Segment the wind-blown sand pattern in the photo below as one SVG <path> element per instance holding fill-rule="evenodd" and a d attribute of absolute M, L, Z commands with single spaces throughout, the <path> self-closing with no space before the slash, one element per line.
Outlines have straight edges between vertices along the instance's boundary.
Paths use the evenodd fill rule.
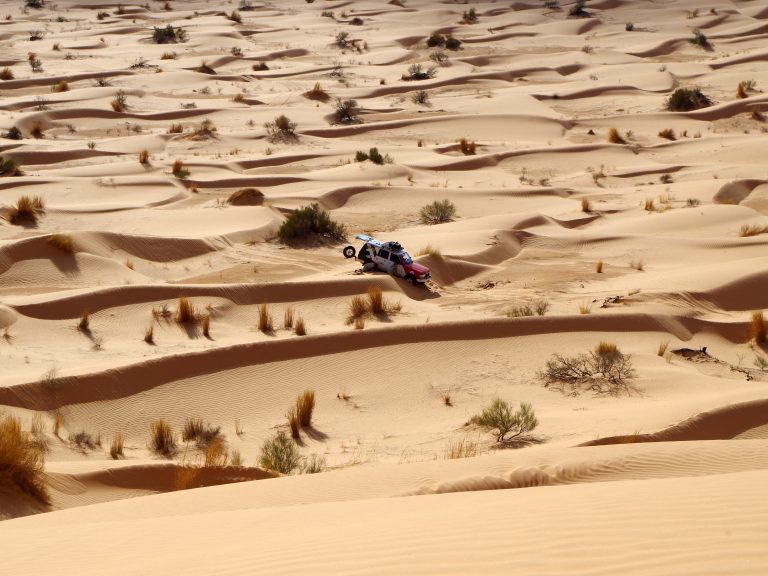
<path fill-rule="evenodd" d="M 0 158 L 17 162 L 20 174 L 0 176 L 0 417 L 16 417 L 44 451 L 48 504 L 16 490 L 0 469 L 0 572 L 36 574 L 768 574 L 768 349 L 752 315 L 768 308 L 768 48 L 768 7 L 758 0 L 589 0 L 580 15 L 576 2 L 410 0 L 209 2 L 201 0 L 115 4 L 92 0 L 60 0 L 24 10 L 25 0 L 0 0 Z M 382 273 L 355 274 L 359 263 L 341 256 L 344 244 L 321 238 L 286 246 L 277 231 L 292 211 L 315 202 L 348 232 L 399 241 L 432 271 L 433 283 L 417 287 Z M 545 384 L 540 373 L 555 353 L 570 357 L 593 350 L 602 341 L 630 356 L 635 377 L 614 395 Z M 304 463 L 325 459 L 322 473 L 279 475 L 259 463 L 263 443 L 288 426 L 285 414 L 304 390 L 314 390 L 317 408 L 296 443 Z M 533 433 L 500 445 L 473 420 L 494 398 L 531 403 L 540 423 Z M 181 430 L 190 417 L 219 428 L 228 459 L 207 463 L 194 441 L 181 442 Z M 400 312 L 368 317 L 360 329 L 348 320 L 350 300 L 373 286 Z M 150 426 L 161 418 L 171 425 L 180 448 L 168 458 L 150 450 Z M 688 111 L 667 111 L 667 99 L 679 88 L 701 89 L 712 105 Z M 422 224 L 420 208 L 439 199 L 457 207 L 452 222 Z M 296 139 L 270 139 L 264 124 L 283 114 L 296 123 Z M 36 221 L 12 218 L 24 195 L 44 200 Z M 210 324 L 173 320 L 183 295 Z M 335 98 L 355 100 L 356 122 L 336 122 Z M 156 44 L 152 27 L 186 30 L 185 42 Z M 426 46 L 433 33 L 461 40 L 459 50 Z M 283 326 L 287 308 L 306 322 L 306 336 Z M 375 147 L 389 162 L 355 162 L 355 153 Z M 402 79 L 414 63 L 435 71 L 422 80 Z M 264 193 L 230 204 L 229 195 L 245 187 Z M 273 316 L 273 331 L 257 327 L 263 304 Z M 111 458 L 110 443 L 122 437 L 124 454 Z M 304 97 L 319 82 L 328 99 Z M 172 173 L 177 160 L 189 173 Z"/>

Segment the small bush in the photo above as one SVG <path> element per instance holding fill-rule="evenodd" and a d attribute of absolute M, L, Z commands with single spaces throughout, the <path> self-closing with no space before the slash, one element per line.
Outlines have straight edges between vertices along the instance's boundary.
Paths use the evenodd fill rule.
<path fill-rule="evenodd" d="M 356 116 L 358 104 L 356 100 L 352 99 L 346 99 L 336 98 L 335 103 L 335 119 L 336 123 L 347 124 L 358 122 L 359 118 Z"/>
<path fill-rule="evenodd" d="M 749 237 L 758 235 L 768 233 L 768 225 L 753 225 L 745 224 L 740 227 L 739 236 L 742 237 Z"/>
<path fill-rule="evenodd" d="M 17 200 L 16 204 L 11 210 L 9 217 L 9 221 L 14 224 L 26 222 L 34 223 L 38 221 L 39 215 L 43 213 L 45 204 L 41 196 L 36 196 L 32 197 L 24 195 Z"/>
<path fill-rule="evenodd" d="M 190 175 L 190 171 L 184 167 L 183 161 L 176 159 L 172 166 L 172 174 L 177 178 L 182 179 L 186 178 Z"/>
<path fill-rule="evenodd" d="M 33 442 L 29 434 L 23 432 L 18 418 L 6 415 L 0 421 L 0 487 L 3 491 L 20 492 L 30 496 L 39 502 L 46 505 L 50 504 L 50 499 L 44 473 L 44 453 L 37 444 Z"/>
<path fill-rule="evenodd" d="M 533 316 L 534 312 L 530 305 L 523 305 L 521 306 L 516 306 L 511 309 L 507 313 L 507 317 L 513 318 L 522 317 L 526 317 Z"/>
<path fill-rule="evenodd" d="M 436 64 L 441 67 L 449 65 L 449 57 L 444 51 L 440 50 L 435 50 L 429 54 L 429 59 Z"/>
<path fill-rule="evenodd" d="M 582 198 L 580 202 L 581 204 L 581 211 L 588 214 L 592 212 L 592 206 L 591 201 L 587 198 Z"/>
<path fill-rule="evenodd" d="M 116 112 L 124 112 L 127 107 L 127 95 L 123 90 L 119 90 L 116 94 L 114 99 L 111 101 L 111 105 L 112 109 Z"/>
<path fill-rule="evenodd" d="M 272 317 L 267 304 L 260 304 L 258 307 L 258 328 L 261 332 L 266 333 L 270 333 L 274 331 L 274 326 Z"/>
<path fill-rule="evenodd" d="M 604 262 L 601 260 L 597 262 L 595 268 L 597 273 L 599 274 L 603 272 Z"/>
<path fill-rule="evenodd" d="M 357 295 L 352 297 L 349 304 L 349 319 L 356 319 L 364 317 L 368 312 L 368 308 L 367 303 L 362 296 Z"/>
<path fill-rule="evenodd" d="M 78 322 L 77 328 L 81 331 L 86 333 L 90 331 L 90 319 L 89 312 L 87 309 L 82 312 Z"/>
<path fill-rule="evenodd" d="M 689 207 L 696 207 L 700 205 L 700 200 L 697 198 L 691 197 L 686 200 L 686 206 Z"/>
<path fill-rule="evenodd" d="M 424 90 L 419 90 L 412 95 L 412 101 L 417 104 L 422 105 L 429 105 L 430 103 L 429 93 Z"/>
<path fill-rule="evenodd" d="M 674 141 L 677 139 L 674 130 L 670 128 L 666 128 L 666 129 L 661 130 L 658 134 L 659 137 Z"/>
<path fill-rule="evenodd" d="M 706 50 L 711 50 L 712 46 L 709 40 L 705 34 L 698 29 L 697 29 L 692 33 L 694 34 L 693 38 L 689 39 L 689 42 Z"/>
<path fill-rule="evenodd" d="M 178 134 L 183 132 L 183 125 L 180 123 L 172 123 L 168 130 L 169 135 L 170 134 Z"/>
<path fill-rule="evenodd" d="M 472 24 L 478 22 L 478 19 L 475 8 L 472 8 L 464 12 L 462 18 L 461 22 L 467 24 Z"/>
<path fill-rule="evenodd" d="M 222 436 L 217 436 L 203 449 L 204 463 L 204 467 L 209 468 L 213 468 L 226 466 L 229 456 L 225 441 Z"/>
<path fill-rule="evenodd" d="M 543 382 L 545 387 L 551 387 L 564 393 L 575 395 L 583 391 L 590 391 L 599 395 L 605 394 L 614 396 L 631 393 L 630 382 L 635 376 L 631 361 L 631 355 L 622 353 L 614 344 L 602 342 L 592 351 L 569 357 L 556 353 L 548 360 L 544 369 L 538 372 L 538 376 Z"/>
<path fill-rule="evenodd" d="M 164 419 L 160 419 L 150 424 L 150 449 L 157 454 L 166 457 L 172 457 L 176 452 L 177 446 L 173 431 L 170 425 Z"/>
<path fill-rule="evenodd" d="M 585 9 L 586 0 L 579 0 L 569 9 L 568 14 L 569 16 L 582 17 L 587 17 L 590 15 Z"/>
<path fill-rule="evenodd" d="M 186 418 L 182 432 L 182 440 L 185 442 L 195 442 L 198 449 L 203 450 L 209 446 L 216 440 L 223 440 L 224 438 L 221 432 L 221 427 L 217 427 L 203 421 L 202 418 L 196 417 L 191 418 Z"/>
<path fill-rule="evenodd" d="M 74 252 L 74 244 L 73 240 L 71 236 L 67 234 L 61 234 L 55 233 L 48 237 L 47 242 L 48 244 L 65 252 L 70 254 Z"/>
<path fill-rule="evenodd" d="M 161 60 L 176 60 L 177 56 L 176 52 L 164 52 L 161 56 Z"/>
<path fill-rule="evenodd" d="M 313 453 L 310 457 L 304 459 L 301 465 L 301 474 L 311 474 L 320 473 L 326 470 L 327 466 L 326 459 L 322 456 Z"/>
<path fill-rule="evenodd" d="M 625 31 L 629 31 L 628 32 L 634 31 L 635 26 L 634 25 L 633 23 L 629 22 L 628 21 L 625 25 Z"/>
<path fill-rule="evenodd" d="M 445 47 L 450 50 L 455 51 L 459 50 L 462 44 L 462 42 L 456 38 L 448 34 L 445 41 Z"/>
<path fill-rule="evenodd" d="M 16 126 L 12 126 L 3 136 L 4 138 L 14 140 L 22 140 L 23 136 L 20 130 Z M 2 165 L 2 161 L 0 161 L 0 175 L 2 175 L 3 166 Z"/>
<path fill-rule="evenodd" d="M 409 81 L 419 81 L 434 78 L 437 72 L 436 67 L 431 67 L 427 69 L 423 68 L 422 64 L 418 63 L 415 63 L 410 65 L 406 73 L 401 76 L 402 80 Z"/>
<path fill-rule="evenodd" d="M 51 91 L 57 93 L 65 92 L 70 90 L 69 84 L 67 80 L 61 80 L 52 86 Z"/>
<path fill-rule="evenodd" d="M 24 175 L 20 165 L 16 160 L 9 158 L 4 158 L 0 155 L 0 177 L 12 177 Z"/>
<path fill-rule="evenodd" d="M 259 461 L 260 466 L 266 469 L 275 471 L 284 474 L 289 474 L 299 467 L 301 460 L 300 454 L 294 443 L 287 437 L 283 431 L 278 431 L 274 437 L 265 441 L 262 446 Z"/>
<path fill-rule="evenodd" d="M 138 160 L 139 159 L 140 164 L 145 165 L 149 165 L 150 157 L 149 151 L 146 149 L 144 149 L 139 152 Z"/>
<path fill-rule="evenodd" d="M 538 299 L 533 301 L 533 305 L 537 315 L 542 316 L 546 315 L 550 308 L 550 302 L 544 299 Z"/>
<path fill-rule="evenodd" d="M 690 111 L 707 107 L 712 106 L 712 101 L 697 88 L 692 89 L 686 88 L 678 88 L 668 98 L 665 106 L 668 111 Z"/>
<path fill-rule="evenodd" d="M 182 28 L 175 28 L 169 24 L 164 28 L 154 27 L 153 33 L 152 37 L 155 43 L 159 44 L 180 43 L 187 41 L 187 32 Z"/>
<path fill-rule="evenodd" d="M 330 95 L 323 89 L 319 82 L 316 82 L 312 89 L 305 91 L 303 95 L 306 99 L 317 101 L 326 102 L 330 99 Z"/>
<path fill-rule="evenodd" d="M 287 217 L 286 221 L 282 223 L 278 231 L 278 235 L 281 241 L 285 242 L 305 239 L 314 234 L 319 236 L 326 237 L 336 240 L 343 240 L 346 234 L 344 226 L 332 220 L 329 213 L 321 209 L 317 203 L 297 209 Z"/>
<path fill-rule="evenodd" d="M 281 115 L 276 117 L 273 121 L 265 123 L 264 126 L 267 132 L 267 139 L 271 142 L 276 142 L 280 141 L 285 142 L 294 141 L 298 139 L 295 131 L 297 124 L 284 115 Z"/>
<path fill-rule="evenodd" d="M 420 213 L 421 222 L 425 224 L 438 224 L 452 221 L 456 213 L 456 207 L 452 202 L 446 199 L 441 201 L 435 201 L 421 208 Z"/>
<path fill-rule="evenodd" d="M 484 428 L 494 431 L 498 443 L 504 442 L 508 434 L 510 439 L 532 432 L 537 427 L 538 421 L 530 403 L 521 403 L 519 408 L 516 412 L 506 401 L 496 398 L 480 415 L 473 417 L 472 422 Z"/>
<path fill-rule="evenodd" d="M 444 46 L 446 41 L 445 36 L 438 34 L 431 34 L 427 39 L 425 44 L 429 47 L 437 47 Z"/>

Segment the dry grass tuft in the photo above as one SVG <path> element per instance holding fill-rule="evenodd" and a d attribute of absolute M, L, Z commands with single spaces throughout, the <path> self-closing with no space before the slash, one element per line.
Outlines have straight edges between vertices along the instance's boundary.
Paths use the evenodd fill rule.
<path fill-rule="evenodd" d="M 294 322 L 295 310 L 293 306 L 287 306 L 284 311 L 283 325 L 285 329 L 292 329 Z"/>
<path fill-rule="evenodd" d="M 184 167 L 183 161 L 176 159 L 173 164 L 171 169 L 172 173 L 176 178 L 183 179 L 190 175 L 190 171 Z"/>
<path fill-rule="evenodd" d="M 124 437 L 122 433 L 117 433 L 112 439 L 110 445 L 110 455 L 112 459 L 116 460 L 124 456 Z"/>
<path fill-rule="evenodd" d="M 150 161 L 150 155 L 148 149 L 144 149 L 139 152 L 138 160 L 139 159 L 140 164 L 145 165 L 149 165 Z"/>
<path fill-rule="evenodd" d="M 200 318 L 199 313 L 193 303 L 185 296 L 181 296 L 178 301 L 178 304 L 174 319 L 178 324 L 192 323 L 197 322 Z"/>
<path fill-rule="evenodd" d="M 44 465 L 44 453 L 38 444 L 34 442 L 30 435 L 22 431 L 20 419 L 10 416 L 4 416 L 0 422 L 0 490 L 12 492 L 19 492 L 29 495 L 39 502 L 46 505 L 50 504 L 50 498 L 45 480 Z"/>
<path fill-rule="evenodd" d="M 172 123 L 168 130 L 169 135 L 170 134 L 179 134 L 183 132 L 183 125 L 180 123 Z"/>
<path fill-rule="evenodd" d="M 597 356 L 603 357 L 610 356 L 614 356 L 621 353 L 620 352 L 616 344 L 604 341 L 599 342 L 594 351 Z"/>
<path fill-rule="evenodd" d="M 286 414 L 287 421 L 291 431 L 292 438 L 296 439 L 300 439 L 300 428 L 299 419 L 297 414 L 296 407 L 292 407 Z"/>
<path fill-rule="evenodd" d="M 79 330 L 85 332 L 89 331 L 90 327 L 90 323 L 89 312 L 88 310 L 84 310 L 81 315 L 77 326 Z"/>
<path fill-rule="evenodd" d="M 354 319 L 353 325 L 355 330 L 361 330 L 365 328 L 366 322 L 365 317 L 359 317 Z"/>
<path fill-rule="evenodd" d="M 219 436 L 213 439 L 203 452 L 204 460 L 204 466 L 208 468 L 213 467 L 221 467 L 226 466 L 229 458 L 229 455 L 225 440 Z"/>
<path fill-rule="evenodd" d="M 69 84 L 67 80 L 62 79 L 54 85 L 52 86 L 51 91 L 57 93 L 65 92 L 70 90 Z"/>
<path fill-rule="evenodd" d="M 610 128 L 607 139 L 608 139 L 608 142 L 616 144 L 626 144 L 626 140 L 622 137 L 616 128 Z"/>
<path fill-rule="evenodd" d="M 192 466 L 185 465 L 178 468 L 175 473 L 174 480 L 174 490 L 178 491 L 190 489 L 196 487 L 198 478 L 200 472 L 199 468 Z"/>
<path fill-rule="evenodd" d="M 579 313 L 583 315 L 590 314 L 592 308 L 592 304 L 587 302 L 586 302 L 579 304 Z"/>
<path fill-rule="evenodd" d="M 300 315 L 296 320 L 294 326 L 294 333 L 298 336 L 303 336 L 307 334 L 305 322 L 303 318 Z"/>
<path fill-rule="evenodd" d="M 258 312 L 259 316 L 258 321 L 258 328 L 261 332 L 266 333 L 270 333 L 274 331 L 273 319 L 271 315 L 267 304 L 260 304 L 258 308 Z"/>
<path fill-rule="evenodd" d="M 655 210 L 655 204 L 654 199 L 650 198 L 646 198 L 644 201 L 643 207 L 645 211 L 647 211 L 651 212 Z"/>
<path fill-rule="evenodd" d="M 763 311 L 754 311 L 751 316 L 750 331 L 750 339 L 758 345 L 764 345 L 768 340 L 768 325 L 764 317 Z"/>
<path fill-rule="evenodd" d="M 65 252 L 70 254 L 74 252 L 74 244 L 73 240 L 71 236 L 67 234 L 52 234 L 47 240 L 48 244 Z"/>
<path fill-rule="evenodd" d="M 310 426 L 315 405 L 315 392 L 312 390 L 306 390 L 296 399 L 296 412 L 299 422 L 302 427 L 306 427 Z"/>
<path fill-rule="evenodd" d="M 164 419 L 160 419 L 150 424 L 150 447 L 152 451 L 159 455 L 166 457 L 171 457 L 176 453 L 177 446 L 173 431 L 170 425 Z"/>
<path fill-rule="evenodd" d="M 736 94 L 737 98 L 742 99 L 747 98 L 748 96 L 747 91 L 745 87 L 744 82 L 739 82 L 738 86 L 737 87 Z"/>
<path fill-rule="evenodd" d="M 642 260 L 638 259 L 639 260 L 632 260 L 630 263 L 630 267 L 638 271 L 643 271 L 644 269 L 644 263 Z"/>
<path fill-rule="evenodd" d="M 211 318 L 210 314 L 206 314 L 202 319 L 202 332 L 204 337 L 210 338 L 210 324 Z"/>
<path fill-rule="evenodd" d="M 603 270 L 604 264 L 602 260 L 596 263 L 596 267 L 595 268 L 597 273 L 599 274 L 603 272 Z"/>
<path fill-rule="evenodd" d="M 758 235 L 768 233 L 768 225 L 753 225 L 745 224 L 741 226 L 739 233 L 739 237 L 749 237 Z"/>
<path fill-rule="evenodd" d="M 17 200 L 16 205 L 12 208 L 8 217 L 9 221 L 14 224 L 29 222 L 33 223 L 37 222 L 39 215 L 43 213 L 45 205 L 44 200 L 39 196 L 32 197 L 24 195 Z"/>
<path fill-rule="evenodd" d="M 666 129 L 661 130 L 658 134 L 659 137 L 667 139 L 673 141 L 677 140 L 677 138 L 674 130 L 670 128 L 666 128 Z"/>
<path fill-rule="evenodd" d="M 40 139 L 44 138 L 44 125 L 41 121 L 37 120 L 32 123 L 30 130 L 30 134 L 36 139 Z"/>
<path fill-rule="evenodd" d="M 667 350 L 670 343 L 670 341 L 668 340 L 664 340 L 659 343 L 657 350 L 657 356 L 662 357 L 665 355 Z"/>
<path fill-rule="evenodd" d="M 1 70 L 0 71 L 0 80 L 5 80 L 3 81 L 12 80 L 16 77 L 15 76 L 13 72 L 10 68 L 6 67 Z"/>
<path fill-rule="evenodd" d="M 362 296 L 357 295 L 353 296 L 349 304 L 349 318 L 354 320 L 355 319 L 364 317 L 367 313 L 368 309 L 366 301 Z"/>
<path fill-rule="evenodd" d="M 592 211 L 592 205 L 590 200 L 586 198 L 582 198 L 581 201 L 581 211 L 585 213 L 591 213 Z"/>
<path fill-rule="evenodd" d="M 368 298 L 368 305 L 372 313 L 376 315 L 381 315 L 386 313 L 386 309 L 383 294 L 381 288 L 370 286 L 367 292 Z"/>
<path fill-rule="evenodd" d="M 448 460 L 475 457 L 480 453 L 478 441 L 465 438 L 458 441 L 453 441 L 449 443 L 444 452 L 444 459 Z"/>
<path fill-rule="evenodd" d="M 319 82 L 316 82 L 312 89 L 308 91 L 304 92 L 303 96 L 307 99 L 317 101 L 326 102 L 330 99 L 330 95 L 323 89 Z"/>
<path fill-rule="evenodd" d="M 249 206 L 259 206 L 263 204 L 264 198 L 264 193 L 255 188 L 244 188 L 238 190 L 230 195 L 227 199 L 227 203 L 234 205 Z"/>
<path fill-rule="evenodd" d="M 155 343 L 154 338 L 154 324 L 150 324 L 145 330 L 144 337 L 144 341 L 149 344 L 153 344 Z"/>

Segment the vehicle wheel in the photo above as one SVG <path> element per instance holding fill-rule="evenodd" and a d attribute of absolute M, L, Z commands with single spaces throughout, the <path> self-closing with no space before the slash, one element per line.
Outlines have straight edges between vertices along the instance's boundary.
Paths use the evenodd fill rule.
<path fill-rule="evenodd" d="M 353 258 L 355 255 L 355 249 L 353 246 L 349 245 L 345 247 L 344 246 L 343 253 L 346 258 Z"/>
<path fill-rule="evenodd" d="M 414 286 L 418 286 L 418 282 L 415 276 L 410 274 L 404 278 Z"/>

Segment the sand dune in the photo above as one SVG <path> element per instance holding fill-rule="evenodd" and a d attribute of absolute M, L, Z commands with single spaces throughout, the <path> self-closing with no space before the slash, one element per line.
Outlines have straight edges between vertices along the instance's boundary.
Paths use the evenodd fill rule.
<path fill-rule="evenodd" d="M 237 2 L 218 7 L 199 0 L 141 5 L 67 0 L 22 9 L 22 1 L 0 0 L 0 436 L 41 456 L 47 501 L 0 465 L 1 572 L 45 574 L 275 573 L 384 574 L 764 574 L 764 559 L 768 357 L 762 313 L 768 308 L 768 187 L 765 170 L 767 9 L 750 0 L 725 2 L 590 0 L 581 8 L 574 0 L 457 3 L 437 0 Z M 427 286 L 415 286 L 341 255 L 360 233 L 401 242 L 432 277 Z M 532 405 L 537 426 L 501 443 L 476 417 L 496 399 Z M 345 228 L 346 242 L 315 234 L 283 243 L 279 231 L 298 209 L 314 203 Z M 287 440 L 298 457 L 287 474 L 262 451 L 281 432 L 292 433 L 287 414 L 307 389 L 315 393 L 313 417 Z M 439 225 L 429 222 L 425 208 L 436 201 L 456 208 Z M 670 105 L 680 89 L 701 90 L 701 101 Z M 161 418 L 176 446 L 157 446 Z M 7 417 L 16 417 L 27 435 L 17 442 Z"/>

